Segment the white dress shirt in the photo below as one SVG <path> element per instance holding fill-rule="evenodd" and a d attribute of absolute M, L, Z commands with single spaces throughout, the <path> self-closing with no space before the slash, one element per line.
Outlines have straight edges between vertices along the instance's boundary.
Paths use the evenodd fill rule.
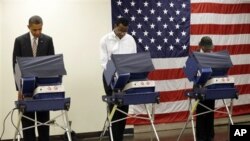
<path fill-rule="evenodd" d="M 106 65 L 108 61 L 111 57 L 111 54 L 128 54 L 135 53 L 137 52 L 136 43 L 134 39 L 131 35 L 127 34 L 121 39 L 119 39 L 115 34 L 113 30 L 112 32 L 111 32 L 107 34 L 103 37 L 102 38 L 100 42 L 101 46 L 100 52 L 101 56 L 101 64 L 104 69 L 106 69 Z"/>
<path fill-rule="evenodd" d="M 33 33 L 29 32 L 30 36 L 31 46 L 32 46 L 34 38 L 36 38 L 31 34 Z M 38 37 L 36 40 L 36 44 L 38 45 Z"/>

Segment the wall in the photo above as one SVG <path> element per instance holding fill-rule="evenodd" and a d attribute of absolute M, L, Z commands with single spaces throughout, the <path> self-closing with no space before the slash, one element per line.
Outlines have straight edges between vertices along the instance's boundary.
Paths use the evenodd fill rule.
<path fill-rule="evenodd" d="M 3 91 L 2 90 L 2 68 L 1 70 L 2 66 L 2 59 L 3 61 L 2 55 L 2 51 L 3 53 L 2 48 L 2 1 L 0 1 L 0 120 L 2 123 L 3 119 L 3 108 L 2 95 Z M 2 131 L 2 126 L 0 126 L 0 131 Z"/>
<path fill-rule="evenodd" d="M 67 76 L 64 77 L 64 85 L 66 89 L 66 95 L 71 97 L 71 107 L 69 113 L 69 118 L 73 121 L 72 125 L 72 129 L 78 133 L 98 131 L 101 131 L 106 115 L 105 103 L 101 101 L 101 97 L 104 93 L 102 83 L 102 72 L 99 59 L 99 41 L 102 36 L 111 30 L 111 13 L 110 0 L 0 0 L 2 5 L 0 16 L 2 27 L 0 42 L 1 48 L 1 61 L 2 61 L 0 74 L 1 94 L 1 107 L 0 124 L 2 124 L 4 116 L 12 109 L 14 108 L 14 102 L 17 98 L 14 84 L 14 80 L 12 72 L 12 54 L 14 41 L 15 37 L 27 32 L 28 32 L 27 24 L 29 17 L 36 14 L 41 16 L 44 20 L 43 33 L 47 34 L 53 37 L 56 53 L 62 53 L 64 56 L 65 65 L 67 72 Z M 4 137 L 5 138 L 12 138 L 14 131 L 14 127 L 8 122 Z M 65 133 L 60 129 L 52 127 L 51 130 L 52 135 Z M 59 112 L 52 112 L 51 116 L 53 116 Z M 15 120 L 17 116 L 17 112 L 15 112 Z"/>

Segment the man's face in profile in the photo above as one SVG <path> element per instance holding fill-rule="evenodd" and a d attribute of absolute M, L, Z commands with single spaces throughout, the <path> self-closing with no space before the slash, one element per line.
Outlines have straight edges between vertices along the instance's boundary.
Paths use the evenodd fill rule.
<path fill-rule="evenodd" d="M 119 37 L 119 39 L 122 39 L 126 34 L 128 30 L 128 26 L 124 26 L 123 24 L 118 24 L 120 25 L 115 25 L 114 31 L 117 37 Z"/>
<path fill-rule="evenodd" d="M 32 35 L 37 38 L 41 35 L 42 31 L 42 24 L 30 24 L 32 25 L 28 25 L 28 27 Z"/>

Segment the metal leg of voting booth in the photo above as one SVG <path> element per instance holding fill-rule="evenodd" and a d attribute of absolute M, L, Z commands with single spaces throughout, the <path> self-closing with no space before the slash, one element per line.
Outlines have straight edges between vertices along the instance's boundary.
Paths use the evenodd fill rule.
<path fill-rule="evenodd" d="M 196 136 L 195 129 L 194 118 L 197 116 L 209 113 L 210 112 L 214 112 L 223 113 L 228 115 L 229 122 L 228 123 L 228 138 L 229 136 L 229 130 L 230 124 L 232 125 L 234 124 L 232 118 L 233 99 L 230 100 L 230 110 L 227 104 L 223 98 L 222 100 L 224 105 L 226 109 L 226 112 L 220 111 L 217 110 L 220 108 L 222 107 L 220 107 L 215 109 L 214 110 L 200 103 L 199 104 L 200 100 L 196 99 L 193 103 L 191 98 L 189 98 L 189 114 L 188 118 L 177 139 L 177 141 L 179 141 L 182 135 L 187 127 L 187 126 L 191 120 L 192 131 L 194 140 L 195 141 L 196 141 Z M 207 109 L 209 110 L 206 112 L 201 113 L 197 114 L 194 114 L 198 105 L 198 104 L 202 106 Z"/>
<path fill-rule="evenodd" d="M 13 141 L 17 140 L 20 141 L 21 139 L 21 131 L 23 131 L 32 128 L 36 128 L 40 126 L 56 126 L 62 128 L 67 134 L 68 141 L 72 141 L 71 132 L 71 128 L 69 122 L 68 113 L 69 107 L 69 103 L 68 103 L 70 99 L 69 98 L 65 99 L 59 100 L 59 103 L 52 101 L 54 100 L 49 101 L 49 100 L 44 104 L 51 104 L 51 102 L 54 102 L 55 105 L 57 105 L 57 107 L 47 108 L 48 109 L 44 108 L 48 111 L 52 110 L 55 111 L 60 111 L 62 112 L 49 120 L 43 123 L 36 120 L 23 115 L 26 109 L 29 109 L 30 111 L 35 112 L 37 111 L 33 109 L 30 110 L 29 108 L 33 103 L 35 108 L 39 104 L 40 101 L 37 101 L 38 103 L 37 105 L 35 103 L 37 102 L 29 101 L 20 101 L 16 102 L 16 106 L 19 110 L 18 121 L 16 126 L 16 130 L 14 136 Z M 31 121 L 34 121 L 34 126 L 30 126 L 25 128 L 20 129 L 21 119 L 24 118 L 25 118 Z M 58 117 L 62 117 L 63 119 L 64 125 L 59 125 L 61 124 L 56 123 L 56 119 L 60 118 Z"/>
<path fill-rule="evenodd" d="M 112 107 L 112 111 L 109 111 L 109 109 L 107 106 L 108 115 L 104 125 L 103 130 L 100 136 L 100 141 L 101 141 L 107 130 L 109 129 L 109 132 L 111 141 L 115 141 L 113 140 L 112 129 L 112 124 L 116 122 L 118 122 L 122 120 L 125 120 L 129 118 L 138 118 L 140 119 L 149 120 L 153 131 L 155 136 L 157 140 L 158 141 L 159 141 L 159 137 L 157 133 L 156 129 L 154 125 L 154 116 L 155 104 L 152 104 L 152 109 L 150 113 L 150 111 L 147 105 L 148 104 L 144 104 L 146 112 L 147 112 L 148 118 L 146 117 L 141 117 L 137 115 L 139 114 L 135 115 L 130 115 L 127 113 L 119 109 L 117 105 L 114 105 L 113 109 Z M 128 116 L 125 118 L 120 119 L 113 121 L 112 120 L 113 116 L 116 111 L 119 112 L 123 113 L 124 114 Z"/>

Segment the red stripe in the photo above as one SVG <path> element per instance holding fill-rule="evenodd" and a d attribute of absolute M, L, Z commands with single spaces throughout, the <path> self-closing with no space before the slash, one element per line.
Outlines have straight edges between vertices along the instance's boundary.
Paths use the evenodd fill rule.
<path fill-rule="evenodd" d="M 238 91 L 240 95 L 249 94 L 250 94 L 250 84 L 246 84 L 242 85 L 237 85 L 235 86 Z"/>
<path fill-rule="evenodd" d="M 175 101 L 186 100 L 187 98 L 185 95 L 185 93 L 189 90 L 177 90 L 177 91 L 161 92 L 160 93 L 160 102 L 166 102 Z"/>
<path fill-rule="evenodd" d="M 168 113 L 160 114 L 156 114 L 155 117 L 155 124 L 165 123 L 178 122 L 183 122 L 187 120 L 189 113 L 188 111 L 181 111 L 183 112 Z M 235 106 L 233 108 L 233 116 L 240 115 L 249 114 L 250 112 L 250 104 L 245 104 L 247 105 L 243 105 Z M 131 118 L 127 119 L 127 124 L 140 125 L 145 124 L 149 124 L 151 123 L 147 120 L 138 119 L 134 118 Z M 215 113 L 215 118 L 220 118 L 228 116 L 226 115 L 228 114 L 223 114 Z M 224 108 L 220 109 L 223 111 L 225 111 Z M 148 116 L 144 115 L 142 116 L 146 117 Z"/>
<path fill-rule="evenodd" d="M 241 105 L 233 106 L 233 114 L 232 112 L 233 116 L 239 115 L 248 114 L 249 114 L 250 110 L 250 104 L 245 104 L 247 105 Z M 227 117 L 226 116 L 228 115 L 220 113 L 215 113 L 215 118 Z M 224 107 L 219 110 L 221 111 L 226 111 L 226 110 Z"/>
<path fill-rule="evenodd" d="M 214 13 L 227 14 L 231 14 L 246 13 L 250 13 L 250 4 L 227 4 L 211 3 L 192 3 L 191 6 L 191 13 Z"/>
<path fill-rule="evenodd" d="M 250 74 L 250 64 L 247 64 L 243 65 L 235 65 L 231 68 L 230 69 L 228 73 L 229 75 L 233 75 L 246 74 Z"/>
<path fill-rule="evenodd" d="M 190 28 L 191 35 L 195 35 L 208 34 L 217 34 L 221 35 L 234 34 L 246 34 L 250 33 L 250 24 L 242 24 L 226 25 L 210 24 L 193 24 Z"/>
<path fill-rule="evenodd" d="M 230 55 L 241 54 L 250 54 L 250 44 L 243 44 L 241 45 L 215 45 L 214 51 L 216 52 L 217 51 L 227 50 L 228 51 Z M 190 50 L 193 51 L 195 51 L 199 49 L 198 45 L 196 46 L 190 46 Z"/>
<path fill-rule="evenodd" d="M 148 78 L 151 80 L 170 80 L 177 79 L 186 78 L 186 77 L 182 68 L 178 68 L 180 69 L 166 69 L 156 70 L 152 72 L 149 73 Z M 230 69 L 228 74 L 231 75 L 248 74 L 250 74 L 250 64 L 246 64 L 244 65 L 235 65 L 231 68 Z"/>
<path fill-rule="evenodd" d="M 148 78 L 151 80 L 166 80 L 175 79 L 184 78 L 185 76 L 182 68 L 178 69 L 167 69 L 155 70 L 149 73 Z"/>

